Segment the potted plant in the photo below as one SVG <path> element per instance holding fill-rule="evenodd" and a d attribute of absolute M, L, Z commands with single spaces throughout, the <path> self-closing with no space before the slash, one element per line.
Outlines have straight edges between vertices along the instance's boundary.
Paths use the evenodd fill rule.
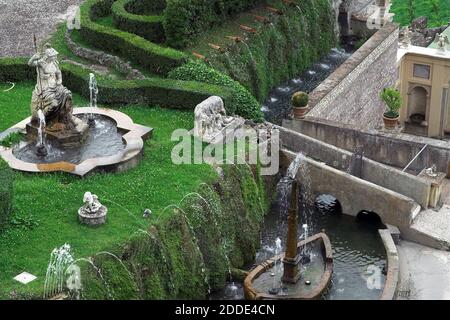
<path fill-rule="evenodd" d="M 308 111 L 309 107 L 308 105 L 309 99 L 309 97 L 307 93 L 300 91 L 295 93 L 294 93 L 292 97 L 292 104 L 293 108 L 294 118 L 299 119 L 303 119 Z"/>
<path fill-rule="evenodd" d="M 381 94 L 381 98 L 384 102 L 386 104 L 387 108 L 386 112 L 383 114 L 383 118 L 384 124 L 387 129 L 395 129 L 397 125 L 399 118 L 399 111 L 402 105 L 402 99 L 399 91 L 394 88 L 389 87 L 384 89 Z"/>

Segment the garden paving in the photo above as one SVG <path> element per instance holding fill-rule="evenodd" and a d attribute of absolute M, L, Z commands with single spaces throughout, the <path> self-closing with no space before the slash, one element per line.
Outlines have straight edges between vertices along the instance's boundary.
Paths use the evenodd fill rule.
<path fill-rule="evenodd" d="M 0 57 L 5 57 L 30 56 L 34 54 L 33 34 L 35 33 L 39 42 L 47 37 L 56 30 L 57 24 L 64 21 L 66 16 L 68 7 L 72 5 L 80 5 L 84 0 L 48 0 L 44 1 L 40 0 L 0 0 Z"/>
<path fill-rule="evenodd" d="M 403 300 L 450 300 L 450 252 L 434 249 L 414 243 L 405 241 L 401 241 L 400 245 L 397 246 L 400 260 L 400 283 L 398 289 L 398 299 Z"/>

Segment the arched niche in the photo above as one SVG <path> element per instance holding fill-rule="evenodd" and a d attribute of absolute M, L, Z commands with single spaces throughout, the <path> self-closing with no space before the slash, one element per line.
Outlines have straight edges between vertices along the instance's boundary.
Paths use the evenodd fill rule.
<path fill-rule="evenodd" d="M 430 89 L 428 87 L 420 85 L 412 85 L 408 94 L 408 119 L 410 123 L 425 126 L 428 120 L 429 108 Z"/>

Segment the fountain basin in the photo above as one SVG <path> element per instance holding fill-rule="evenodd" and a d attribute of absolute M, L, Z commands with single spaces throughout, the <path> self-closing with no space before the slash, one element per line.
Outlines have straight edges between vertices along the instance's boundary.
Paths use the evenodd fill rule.
<path fill-rule="evenodd" d="M 320 299 L 327 289 L 331 281 L 333 264 L 331 243 L 327 235 L 323 233 L 319 233 L 302 241 L 298 242 L 297 247 L 298 252 L 301 253 L 306 246 L 317 249 L 313 251 L 318 255 L 311 260 L 315 262 L 311 266 L 307 266 L 307 271 L 303 272 L 299 280 L 296 285 L 287 284 L 283 284 L 285 291 L 281 294 L 275 294 L 269 293 L 269 289 L 272 282 L 273 277 L 272 273 L 275 263 L 281 264 L 284 257 L 284 253 L 269 259 L 259 265 L 251 271 L 244 281 L 244 290 L 245 298 L 251 300 L 309 300 Z M 308 271 L 308 267 L 312 269 Z"/>
<path fill-rule="evenodd" d="M 46 161 L 45 157 L 42 160 L 30 159 L 18 156 L 18 152 L 14 152 L 13 148 L 4 147 L 0 147 L 0 156 L 15 170 L 34 173 L 61 171 L 83 176 L 93 171 L 97 171 L 120 172 L 136 166 L 139 163 L 143 153 L 144 141 L 150 138 L 153 130 L 154 129 L 134 123 L 130 117 L 123 113 L 112 109 L 83 107 L 85 108 L 76 108 L 72 111 L 74 116 L 80 117 L 91 115 L 105 119 L 105 121 L 112 122 L 117 128 L 117 134 L 120 135 L 119 141 L 124 146 L 117 149 L 117 153 L 104 156 L 98 154 L 92 157 L 87 156 L 79 161 Z M 26 133 L 26 126 L 30 121 L 29 117 L 6 131 L 8 132 L 19 132 Z M 36 142 L 29 142 L 22 148 L 31 147 Z"/>

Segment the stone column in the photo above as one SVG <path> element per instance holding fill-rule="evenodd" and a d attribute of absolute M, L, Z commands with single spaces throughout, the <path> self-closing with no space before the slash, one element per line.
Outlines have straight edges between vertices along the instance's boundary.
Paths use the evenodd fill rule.
<path fill-rule="evenodd" d="M 300 276 L 298 266 L 299 260 L 299 256 L 297 250 L 297 236 L 298 214 L 298 192 L 297 181 L 294 180 L 292 184 L 291 199 L 288 218 L 288 229 L 286 249 L 285 256 L 283 260 L 284 270 L 282 281 L 289 283 L 296 283 Z"/>

